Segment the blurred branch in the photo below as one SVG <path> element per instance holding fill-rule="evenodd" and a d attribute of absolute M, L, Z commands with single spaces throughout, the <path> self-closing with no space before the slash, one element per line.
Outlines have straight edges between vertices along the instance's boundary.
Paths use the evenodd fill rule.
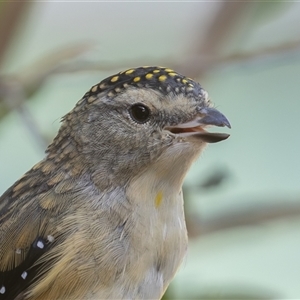
<path fill-rule="evenodd" d="M 22 71 L 16 76 L 19 82 L 24 88 L 27 97 L 30 97 L 38 91 L 49 77 L 55 74 L 69 73 L 74 72 L 65 67 L 65 65 L 73 65 L 74 61 L 68 64 L 67 62 L 77 57 L 91 49 L 92 43 L 79 43 L 73 45 L 62 48 L 52 52 L 33 63 L 30 67 Z"/>
<path fill-rule="evenodd" d="M 192 49 L 191 50 L 191 54 L 195 54 L 192 56 L 203 56 L 212 55 L 216 56 L 217 54 L 222 52 L 222 49 L 224 45 L 232 36 L 237 24 L 245 13 L 253 3 L 241 1 L 242 2 L 237 1 L 231 2 L 221 1 L 218 5 L 218 10 L 216 14 L 211 22 L 210 26 L 206 30 L 205 35 L 203 41 L 196 39 Z M 199 25 L 200 30 L 204 30 Z"/>
<path fill-rule="evenodd" d="M 14 36 L 15 31 L 19 23 L 22 16 L 31 3 L 26 1 L 20 1 L 12 2 L 6 1 L 2 2 L 1 0 L 0 5 L 0 66 L 2 62 L 6 51 L 11 41 Z"/>
<path fill-rule="evenodd" d="M 56 74 L 74 72 L 63 67 L 63 62 L 74 58 L 87 51 L 91 47 L 90 44 L 78 44 L 63 48 L 53 52 L 50 54 L 45 56 L 17 74 L 11 75 L 4 75 L 0 76 L 0 121 L 12 110 L 23 104 L 23 101 L 17 101 L 14 99 L 16 90 L 22 89 L 24 94 L 23 100 L 26 101 L 37 92 L 38 92 L 45 82 L 49 79 L 51 75 Z M 8 103 L 5 99 L 9 99 L 14 102 L 14 105 L 5 105 L 5 102 Z"/>
<path fill-rule="evenodd" d="M 187 211 L 187 224 L 189 236 L 194 238 L 219 231 L 244 226 L 252 226 L 271 221 L 296 217 L 300 217 L 300 203 L 294 203 L 285 199 L 278 199 L 278 201 L 274 200 L 269 204 L 250 206 L 243 208 L 237 209 L 234 211 L 223 213 L 218 215 L 213 218 L 206 220 L 200 219 L 202 218 L 195 214 L 189 214 Z M 253 202 L 252 200 L 247 203 Z M 265 201 L 261 201 L 262 204 Z"/>
<path fill-rule="evenodd" d="M 26 70 L 17 75 L 0 76 L 0 122 L 10 111 L 16 111 L 19 115 L 23 123 L 28 130 L 44 151 L 49 142 L 48 139 L 44 137 L 33 117 L 28 109 L 24 105 L 30 98 L 33 95 L 41 88 L 46 80 L 48 80 L 51 75 L 55 73 L 60 73 L 59 68 L 63 61 L 76 57 L 86 51 L 90 46 L 80 44 L 65 48 L 55 52 L 47 56 L 36 62 Z"/>
<path fill-rule="evenodd" d="M 257 51 L 241 53 L 234 53 L 229 55 L 223 56 L 222 55 L 216 56 L 212 56 L 208 55 L 205 57 L 201 56 L 189 57 L 179 65 L 176 66 L 176 69 L 180 70 L 180 72 L 187 74 L 192 77 L 196 77 L 198 78 L 202 76 L 206 73 L 210 71 L 223 65 L 236 63 L 236 64 L 259 60 L 264 59 L 273 59 L 278 58 L 278 55 L 286 55 L 292 52 L 300 51 L 300 40 L 275 46 L 257 50 Z"/>

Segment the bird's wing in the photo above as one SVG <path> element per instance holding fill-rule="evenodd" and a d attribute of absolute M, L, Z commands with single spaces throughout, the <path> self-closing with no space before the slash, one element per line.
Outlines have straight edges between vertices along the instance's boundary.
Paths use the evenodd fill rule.
<path fill-rule="evenodd" d="M 45 167 L 39 166 L 29 171 L 0 197 L 0 299 L 22 299 L 21 294 L 30 286 L 37 281 L 40 269 L 44 267 L 47 262 L 40 263 L 38 260 L 44 254 L 61 242 L 61 234 L 59 232 L 56 220 L 66 211 L 67 201 L 63 201 L 63 194 L 56 190 L 47 178 Z"/>

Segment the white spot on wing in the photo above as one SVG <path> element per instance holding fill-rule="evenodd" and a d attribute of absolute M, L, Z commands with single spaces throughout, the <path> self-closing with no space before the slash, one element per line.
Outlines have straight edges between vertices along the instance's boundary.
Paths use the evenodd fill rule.
<path fill-rule="evenodd" d="M 4 294 L 6 290 L 4 286 L 2 286 L 0 290 L 0 294 Z"/>
<path fill-rule="evenodd" d="M 41 249 L 45 248 L 44 247 L 44 243 L 42 241 L 38 241 L 37 243 L 37 247 Z"/>
<path fill-rule="evenodd" d="M 16 254 L 21 254 L 21 248 L 20 250 L 19 248 L 15 250 Z"/>
<path fill-rule="evenodd" d="M 54 241 L 54 237 L 52 235 L 48 235 L 47 238 L 47 239 L 49 242 L 53 242 Z"/>
<path fill-rule="evenodd" d="M 21 275 L 21 277 L 25 280 L 28 274 L 25 270 Z"/>

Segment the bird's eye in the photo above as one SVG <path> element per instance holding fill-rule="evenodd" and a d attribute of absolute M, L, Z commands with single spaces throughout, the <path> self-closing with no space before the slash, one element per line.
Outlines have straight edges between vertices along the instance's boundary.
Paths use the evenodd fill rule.
<path fill-rule="evenodd" d="M 130 107 L 129 112 L 133 120 L 140 124 L 144 123 L 148 121 L 150 116 L 150 111 L 148 107 L 143 104 L 139 103 L 140 104 L 135 104 Z"/>

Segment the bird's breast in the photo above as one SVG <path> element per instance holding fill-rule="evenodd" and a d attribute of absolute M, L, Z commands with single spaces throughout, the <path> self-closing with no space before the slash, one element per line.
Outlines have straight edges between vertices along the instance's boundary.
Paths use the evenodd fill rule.
<path fill-rule="evenodd" d="M 132 270 L 134 278 L 140 278 L 139 291 L 139 298 L 150 298 L 155 299 L 161 297 L 163 293 L 175 274 L 183 259 L 187 248 L 187 238 L 183 207 L 182 193 L 180 188 L 173 187 L 158 181 L 151 182 L 151 178 L 150 174 L 146 174 L 138 178 L 129 187 L 126 195 L 135 208 L 130 219 L 130 225 L 132 232 L 131 239 L 131 248 L 132 250 L 131 259 L 135 266 Z"/>

